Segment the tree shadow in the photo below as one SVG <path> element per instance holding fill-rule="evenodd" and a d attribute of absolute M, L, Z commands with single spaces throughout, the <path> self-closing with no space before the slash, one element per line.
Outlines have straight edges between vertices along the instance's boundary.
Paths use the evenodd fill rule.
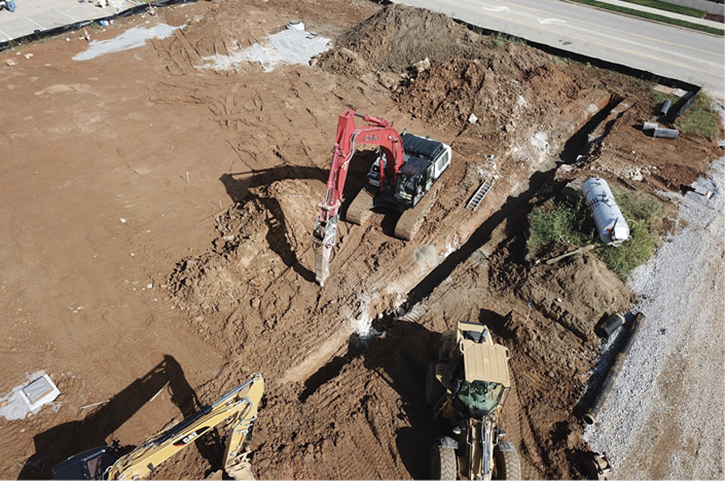
<path fill-rule="evenodd" d="M 201 406 L 195 393 L 186 380 L 182 369 L 178 362 L 171 355 L 165 355 L 163 360 L 145 375 L 135 380 L 101 407 L 82 420 L 65 423 L 54 427 L 34 437 L 35 452 L 25 463 L 17 479 L 50 479 L 52 467 L 70 457 L 87 449 L 106 445 L 106 438 L 117 430 L 154 396 L 168 385 L 171 401 L 181 412 L 184 418 L 198 411 Z M 199 445 L 201 455 L 206 458 L 209 454 L 203 445 Z"/>

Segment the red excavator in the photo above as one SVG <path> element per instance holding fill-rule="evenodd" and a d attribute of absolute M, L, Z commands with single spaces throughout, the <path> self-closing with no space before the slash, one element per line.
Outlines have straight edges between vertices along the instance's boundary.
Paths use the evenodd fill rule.
<path fill-rule="evenodd" d="M 395 232 L 396 237 L 411 241 L 420 227 L 424 216 L 432 205 L 435 195 L 429 195 L 424 202 L 420 201 L 451 163 L 451 147 L 445 144 L 431 139 L 405 133 L 399 135 L 390 122 L 382 118 L 359 114 L 348 108 L 339 118 L 325 200 L 320 205 L 321 210 L 313 231 L 313 238 L 316 245 L 316 280 L 322 287 L 329 274 L 329 264 L 332 250 L 336 242 L 336 234 L 343 191 L 350 163 L 358 143 L 378 146 L 378 157 L 367 176 L 367 183 L 348 208 L 346 220 L 356 224 L 362 224 L 368 219 L 372 209 L 378 207 L 392 207 L 402 213 L 396 225 Z M 359 117 L 370 125 L 355 126 L 355 117 Z"/>

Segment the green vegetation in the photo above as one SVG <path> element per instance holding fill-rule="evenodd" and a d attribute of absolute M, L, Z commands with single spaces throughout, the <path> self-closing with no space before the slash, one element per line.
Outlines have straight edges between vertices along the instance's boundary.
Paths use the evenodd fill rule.
<path fill-rule="evenodd" d="M 636 267 L 644 263 L 652 256 L 659 241 L 657 230 L 659 223 L 665 212 L 663 205 L 649 194 L 621 189 L 614 185 L 610 185 L 619 206 L 629 225 L 631 238 L 619 247 L 605 246 L 599 241 L 588 209 L 584 203 L 581 194 L 577 193 L 572 200 L 557 202 L 550 200 L 539 206 L 533 208 L 529 215 L 529 237 L 527 243 L 528 258 L 532 259 L 543 247 L 557 243 L 569 244 L 574 248 L 591 244 L 595 244 L 595 251 L 608 268 L 624 279 Z"/>
<path fill-rule="evenodd" d="M 623 0 L 627 2 L 667 11 L 698 18 L 705 18 L 706 12 L 692 8 L 687 7 L 656 0 Z"/>
<path fill-rule="evenodd" d="M 589 5 L 604 9 L 639 17 L 658 21 L 708 33 L 721 36 L 725 36 L 725 30 L 697 24 L 667 17 L 661 15 L 653 14 L 615 5 L 604 3 L 594 0 L 577 0 L 578 3 Z"/>
<path fill-rule="evenodd" d="M 711 140 L 717 140 L 719 137 L 719 115 L 712 107 L 712 101 L 707 94 L 700 90 L 690 108 L 677 120 L 676 124 L 682 131 L 701 135 Z"/>
<path fill-rule="evenodd" d="M 529 237 L 527 243 L 528 258 L 532 259 L 541 248 L 558 242 L 562 242 L 577 246 L 585 245 L 591 236 L 583 233 L 593 228 L 587 223 L 586 208 L 582 209 L 567 202 L 555 203 L 550 199 L 542 205 L 534 207 L 528 216 L 529 224 Z"/>
<path fill-rule="evenodd" d="M 522 38 L 498 32 L 493 37 L 493 44 L 497 47 L 502 47 L 509 43 L 523 43 L 524 41 Z"/>

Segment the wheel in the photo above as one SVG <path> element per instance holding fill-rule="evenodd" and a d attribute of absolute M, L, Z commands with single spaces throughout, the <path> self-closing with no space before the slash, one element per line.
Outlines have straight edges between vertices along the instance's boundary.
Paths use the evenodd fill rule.
<path fill-rule="evenodd" d="M 494 455 L 496 466 L 496 479 L 515 480 L 521 480 L 521 469 L 520 460 L 517 452 L 513 445 L 507 441 L 503 440 L 494 448 Z"/>
<path fill-rule="evenodd" d="M 371 214 L 371 208 L 373 204 L 374 195 L 368 191 L 368 189 L 364 187 L 356 196 L 348 208 L 346 215 L 346 220 L 354 224 L 360 225 L 366 222 L 369 218 Z"/>
<path fill-rule="evenodd" d="M 436 378 L 436 362 L 430 362 L 428 366 L 427 376 L 425 390 L 425 398 L 427 403 L 432 406 L 436 404 L 444 394 L 444 388 Z"/>
<path fill-rule="evenodd" d="M 452 448 L 442 446 L 438 440 L 433 446 L 431 450 L 430 471 L 431 480 L 453 480 L 457 479 L 457 460 L 455 450 Z"/>

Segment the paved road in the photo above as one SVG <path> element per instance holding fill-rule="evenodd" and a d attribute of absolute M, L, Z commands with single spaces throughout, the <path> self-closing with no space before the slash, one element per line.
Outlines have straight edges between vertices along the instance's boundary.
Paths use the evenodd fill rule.
<path fill-rule="evenodd" d="M 571 3 L 553 0 L 394 0 L 402 3 L 441 12 L 464 21 L 490 30 L 499 31 L 580 54 L 651 72 L 661 76 L 670 77 L 703 86 L 713 97 L 725 102 L 725 39 L 715 36 Z"/>

